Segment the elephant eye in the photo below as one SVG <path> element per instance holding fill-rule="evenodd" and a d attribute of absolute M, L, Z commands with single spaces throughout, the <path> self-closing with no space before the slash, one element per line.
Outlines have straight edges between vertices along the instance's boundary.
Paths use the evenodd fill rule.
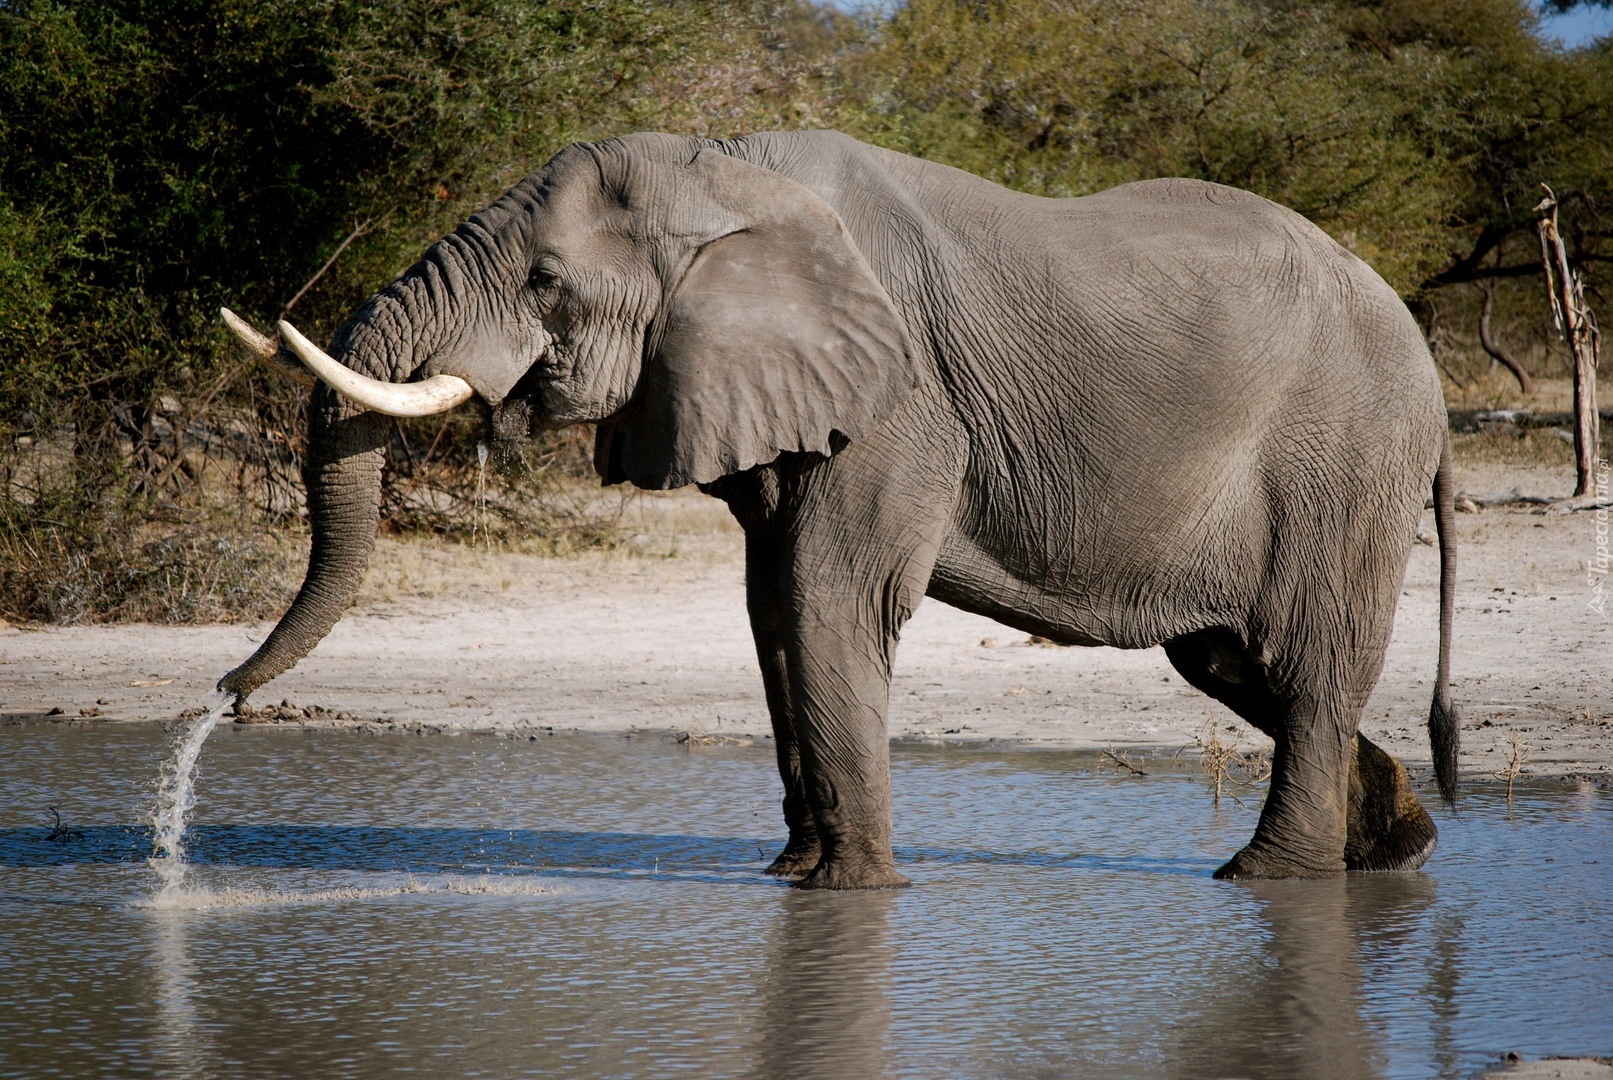
<path fill-rule="evenodd" d="M 550 291 L 558 285 L 559 279 L 555 273 L 546 267 L 540 266 L 532 270 L 529 279 L 531 286 L 540 293 Z"/>

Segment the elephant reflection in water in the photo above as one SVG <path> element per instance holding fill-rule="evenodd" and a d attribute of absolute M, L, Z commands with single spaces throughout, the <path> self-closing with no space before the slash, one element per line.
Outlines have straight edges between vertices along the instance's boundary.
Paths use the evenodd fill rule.
<path fill-rule="evenodd" d="M 895 898 L 888 892 L 849 892 L 814 896 L 792 891 L 782 898 L 783 915 L 768 947 L 764 1014 L 755 1077 L 764 1078 L 789 1076 L 803 1080 L 885 1075 L 886 1038 L 891 1018 L 891 948 L 888 942 L 888 924 Z"/>
<path fill-rule="evenodd" d="M 1271 932 L 1260 963 L 1241 962 L 1227 968 L 1220 985 L 1210 987 L 1196 1004 L 1198 1014 L 1176 1032 L 1167 1054 L 1173 1074 L 1187 1077 L 1232 1076 L 1327 1077 L 1352 1080 L 1385 1076 L 1388 1070 L 1381 1036 L 1363 1018 L 1363 944 L 1371 940 L 1377 949 L 1391 948 L 1413 934 L 1415 917 L 1433 904 L 1435 883 L 1420 875 L 1353 876 L 1321 882 L 1271 881 L 1247 885 L 1262 906 L 1259 918 Z M 1423 950 L 1407 948 L 1403 951 L 1421 956 Z"/>
<path fill-rule="evenodd" d="M 1186 1077 L 1289 1076 L 1364 1080 L 1388 1074 L 1382 1036 L 1363 1017 L 1364 945 L 1426 958 L 1424 949 L 1410 947 L 1417 917 L 1435 901 L 1434 882 L 1420 875 L 1354 875 L 1340 880 L 1257 882 L 1247 886 L 1262 909 L 1254 921 L 1270 933 L 1252 964 L 1243 934 L 1220 974 L 1181 1005 L 1192 1014 L 1165 1036 L 1163 1073 Z M 768 946 L 765 999 L 755 1077 L 879 1077 L 893 1063 L 890 1039 L 895 952 L 889 923 L 894 911 L 894 896 L 876 892 L 806 895 L 793 892 L 781 898 L 783 911 Z M 1037 1068 L 1036 1075 L 1116 1075 L 1095 1059 Z M 1434 971 L 1432 992 L 1444 998 L 1451 988 Z M 1005 1035 L 1006 1043 L 993 1049 L 1012 1056 L 1013 1035 Z M 1107 1003 L 1076 996 L 1098 1010 Z"/>

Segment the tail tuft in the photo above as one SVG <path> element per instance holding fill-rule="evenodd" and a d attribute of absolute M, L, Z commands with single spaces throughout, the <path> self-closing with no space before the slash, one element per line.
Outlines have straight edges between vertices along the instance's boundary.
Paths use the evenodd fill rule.
<path fill-rule="evenodd" d="M 1452 705 L 1442 685 L 1433 700 L 1428 721 L 1428 730 L 1432 757 L 1437 784 L 1443 800 L 1454 809 L 1456 804 L 1460 742 L 1460 720 L 1458 710 Z"/>

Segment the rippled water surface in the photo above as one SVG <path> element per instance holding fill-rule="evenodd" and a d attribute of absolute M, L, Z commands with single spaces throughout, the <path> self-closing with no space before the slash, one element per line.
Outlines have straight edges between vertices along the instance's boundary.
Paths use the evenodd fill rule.
<path fill-rule="evenodd" d="M 1092 756 L 980 748 L 897 747 L 892 757 L 898 856 L 915 887 L 896 894 L 805 895 L 759 874 L 782 840 L 770 747 L 682 747 L 655 737 L 373 737 L 222 727 L 205 746 L 188 846 L 191 891 L 154 907 L 148 814 L 167 740 L 153 728 L 0 730 L 0 1076 L 520 1076 L 1469 1076 L 1509 1049 L 1530 1056 L 1613 1052 L 1613 796 L 1591 788 L 1522 790 L 1510 814 L 1497 788 L 1470 789 L 1461 818 L 1438 814 L 1442 845 L 1424 874 L 1253 886 L 1213 882 L 1209 873 L 1249 837 L 1254 810 L 1212 803 L 1203 777 L 1155 761 L 1147 778 L 1125 777 Z M 50 804 L 78 834 L 47 842 Z"/>

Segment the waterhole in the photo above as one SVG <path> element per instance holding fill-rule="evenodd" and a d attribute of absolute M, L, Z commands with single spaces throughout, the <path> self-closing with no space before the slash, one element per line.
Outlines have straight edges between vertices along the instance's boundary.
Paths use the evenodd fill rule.
<path fill-rule="evenodd" d="M 1424 873 L 1247 886 L 1211 881 L 1210 872 L 1252 833 L 1256 806 L 1212 805 L 1207 781 L 1190 767 L 1150 760 L 1145 778 L 1123 774 L 1097 756 L 981 747 L 896 746 L 892 762 L 897 855 L 915 887 L 898 893 L 825 895 L 795 892 L 759 874 L 783 841 L 771 746 L 687 747 L 655 736 L 376 737 L 221 726 L 206 744 L 184 841 L 189 868 L 181 888 L 156 891 L 149 817 L 168 742 L 153 728 L 19 728 L 0 734 L 0 1076 L 1040 1076 L 1470 1076 L 1509 1050 L 1529 1056 L 1613 1053 L 1613 799 L 1596 787 L 1521 786 L 1509 808 L 1499 787 L 1470 784 L 1460 817 L 1437 811 L 1441 846 Z"/>

